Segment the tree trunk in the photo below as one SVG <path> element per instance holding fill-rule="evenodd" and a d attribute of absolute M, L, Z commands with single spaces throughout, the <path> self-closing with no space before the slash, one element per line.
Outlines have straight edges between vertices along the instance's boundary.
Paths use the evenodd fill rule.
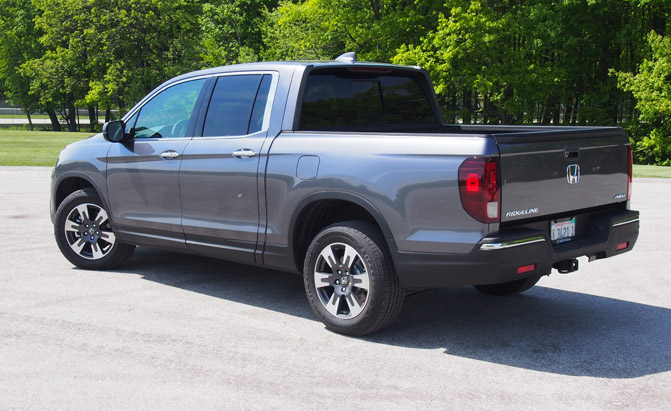
<path fill-rule="evenodd" d="M 500 104 L 499 113 L 500 119 L 500 123 L 504 125 L 510 124 L 509 113 L 504 109 L 504 105 L 513 95 L 513 90 L 507 87 L 503 91 L 503 98 Z"/>
<path fill-rule="evenodd" d="M 62 130 L 58 117 L 53 109 L 47 109 L 46 111 L 49 116 L 51 123 L 53 131 L 60 131 Z"/>
<path fill-rule="evenodd" d="M 26 107 L 24 107 L 24 112 L 26 113 L 29 124 L 29 130 L 33 132 L 34 128 L 32 121 L 30 110 Z"/>
<path fill-rule="evenodd" d="M 89 118 L 90 124 L 89 131 L 94 132 L 96 131 L 96 127 L 98 122 L 95 109 L 93 106 L 89 106 L 88 109 Z"/>
<path fill-rule="evenodd" d="M 111 109 L 108 107 L 105 111 L 105 121 L 106 123 L 110 121 L 111 117 Z"/>
<path fill-rule="evenodd" d="M 456 124 L 457 120 L 457 99 L 456 92 L 452 90 L 450 99 L 450 103 L 448 113 L 449 113 L 449 117 L 446 121 L 451 124 Z"/>
<path fill-rule="evenodd" d="M 471 90 L 465 89 L 463 96 L 463 117 L 462 115 L 463 124 L 471 124 L 473 111 L 472 106 L 472 95 Z"/>
<path fill-rule="evenodd" d="M 74 102 L 72 99 L 68 99 L 67 104 L 67 113 L 68 131 L 72 132 L 76 132 L 77 130 L 76 117 L 76 110 L 74 106 Z"/>

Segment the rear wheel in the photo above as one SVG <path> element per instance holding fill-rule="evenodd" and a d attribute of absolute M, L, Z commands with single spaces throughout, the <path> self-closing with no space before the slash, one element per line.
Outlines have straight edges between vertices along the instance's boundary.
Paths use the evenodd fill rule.
<path fill-rule="evenodd" d="M 59 206 L 56 212 L 54 230 L 56 241 L 62 253 L 70 262 L 79 267 L 87 269 L 110 269 L 122 263 L 133 253 L 135 246 L 119 242 L 112 230 L 109 215 L 97 194 L 91 187 L 71 193 Z"/>
<path fill-rule="evenodd" d="M 517 294 L 525 291 L 533 287 L 538 282 L 541 277 L 540 275 L 527 278 L 504 283 L 498 284 L 477 285 L 473 286 L 479 291 L 485 294 L 497 296 L 504 296 Z"/>
<path fill-rule="evenodd" d="M 359 336 L 374 332 L 386 326 L 396 318 L 402 306 L 404 294 L 392 265 L 382 236 L 378 229 L 369 223 L 356 221 L 339 223 L 325 228 L 314 238 L 307 252 L 304 268 L 304 283 L 308 299 L 315 314 L 328 328 L 343 334 Z"/>

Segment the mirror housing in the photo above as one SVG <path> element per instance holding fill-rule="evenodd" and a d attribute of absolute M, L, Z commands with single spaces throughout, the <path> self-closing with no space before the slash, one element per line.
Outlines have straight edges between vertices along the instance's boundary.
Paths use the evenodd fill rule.
<path fill-rule="evenodd" d="M 125 139 L 125 123 L 121 120 L 117 120 L 115 121 L 111 121 L 104 124 L 102 130 L 103 136 L 107 141 L 116 143 L 121 142 Z"/>

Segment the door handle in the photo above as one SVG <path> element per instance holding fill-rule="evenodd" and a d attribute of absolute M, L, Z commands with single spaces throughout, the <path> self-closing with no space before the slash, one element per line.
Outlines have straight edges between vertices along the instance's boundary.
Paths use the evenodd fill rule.
<path fill-rule="evenodd" d="M 580 148 L 579 146 L 565 146 L 564 149 L 564 155 L 567 160 L 573 160 L 579 158 Z"/>
<path fill-rule="evenodd" d="M 163 152 L 158 156 L 161 157 L 161 158 L 170 160 L 179 157 L 179 153 L 173 150 L 168 150 Z"/>
<path fill-rule="evenodd" d="M 249 149 L 240 149 L 235 151 L 231 154 L 235 157 L 240 158 L 250 158 L 255 156 L 256 154 L 253 150 Z"/>

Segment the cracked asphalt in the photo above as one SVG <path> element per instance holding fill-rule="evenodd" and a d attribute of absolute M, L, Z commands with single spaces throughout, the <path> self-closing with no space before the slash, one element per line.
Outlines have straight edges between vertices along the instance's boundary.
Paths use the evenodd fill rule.
<path fill-rule="evenodd" d="M 315 319 L 307 303 L 300 276 L 142 247 L 118 270 L 97 272 L 74 268 L 57 250 L 48 213 L 50 168 L 0 167 L 0 410 L 58 409 L 63 410 L 119 409 L 405 409 L 668 409 L 671 399 L 671 285 L 668 238 L 671 180 L 635 179 L 632 205 L 642 213 L 641 234 L 635 250 L 619 257 L 589 263 L 582 257 L 580 271 L 565 276 L 555 272 L 523 295 L 505 298 L 485 297 L 469 287 L 428 291 L 408 297 L 397 321 L 378 334 L 358 339 L 333 334 Z"/>

